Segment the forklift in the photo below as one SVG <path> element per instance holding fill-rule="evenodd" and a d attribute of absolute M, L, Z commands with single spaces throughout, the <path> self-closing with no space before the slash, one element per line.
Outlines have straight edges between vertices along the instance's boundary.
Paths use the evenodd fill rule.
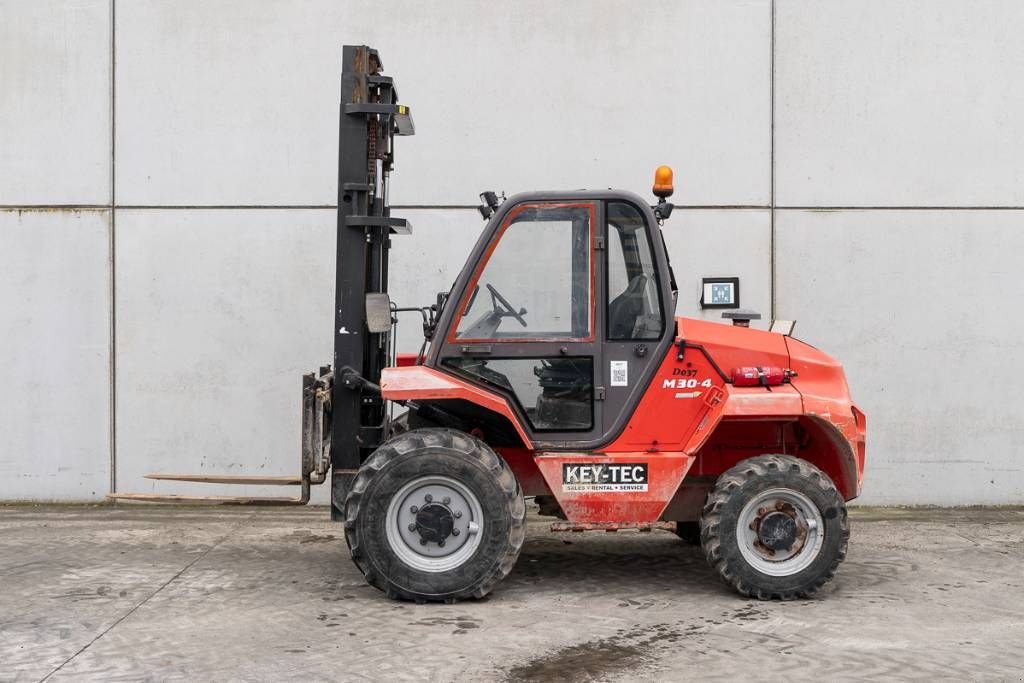
<path fill-rule="evenodd" d="M 299 485 L 298 498 L 199 498 L 204 502 L 306 504 L 313 484 L 331 481 L 331 518 L 342 523 L 352 559 L 369 583 L 393 599 L 446 602 L 485 597 L 514 567 L 524 541 L 528 496 L 561 532 L 669 529 L 686 542 L 701 545 L 710 565 L 726 584 L 745 597 L 786 600 L 811 596 L 833 577 L 846 554 L 849 534 L 846 502 L 860 495 L 865 461 L 865 415 L 852 403 L 841 364 L 787 334 L 750 328 L 742 316 L 731 325 L 675 316 L 678 291 L 660 228 L 672 215 L 672 170 L 656 169 L 652 205 L 629 191 L 524 192 L 505 199 L 490 191 L 480 195 L 484 230 L 451 288 L 426 305 L 399 306 L 387 295 L 391 239 L 412 239 L 409 222 L 391 215 L 387 188 L 394 165 L 395 138 L 415 133 L 413 122 L 376 50 L 363 46 L 344 46 L 341 96 L 333 362 L 303 377 L 301 469 L 298 478 L 153 474 L 150 478 L 219 483 Z M 418 316 L 424 338 L 417 353 L 396 353 L 394 328 L 401 315 Z M 141 500 L 183 499 L 145 494 L 113 494 L 117 498 Z"/>

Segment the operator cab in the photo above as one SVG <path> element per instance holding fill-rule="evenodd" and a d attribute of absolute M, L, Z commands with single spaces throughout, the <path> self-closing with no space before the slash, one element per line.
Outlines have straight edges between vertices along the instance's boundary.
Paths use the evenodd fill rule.
<path fill-rule="evenodd" d="M 554 448 L 590 448 L 607 441 L 621 427 L 620 420 L 631 412 L 672 340 L 675 290 L 659 228 L 659 215 L 636 194 L 617 191 L 581 191 L 566 193 L 543 192 L 517 195 L 491 208 L 493 214 L 444 305 L 426 364 L 505 395 L 532 437 Z"/>

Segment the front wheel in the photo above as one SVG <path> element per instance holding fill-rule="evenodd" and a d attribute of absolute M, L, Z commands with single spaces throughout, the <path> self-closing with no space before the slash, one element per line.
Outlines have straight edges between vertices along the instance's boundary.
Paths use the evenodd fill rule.
<path fill-rule="evenodd" d="M 368 582 L 395 599 L 451 602 L 459 599 L 483 597 L 513 568 L 525 537 L 525 504 L 518 482 L 503 460 L 486 444 L 465 433 L 448 429 L 418 429 L 398 434 L 376 450 L 361 467 L 345 503 L 345 535 L 354 561 Z"/>
<path fill-rule="evenodd" d="M 719 478 L 705 505 L 701 523 L 701 543 L 708 561 L 724 581 L 742 595 L 764 600 L 804 598 L 813 594 L 832 578 L 846 554 L 849 532 L 845 502 L 828 476 L 812 464 L 787 455 L 765 455 L 742 461 Z"/>

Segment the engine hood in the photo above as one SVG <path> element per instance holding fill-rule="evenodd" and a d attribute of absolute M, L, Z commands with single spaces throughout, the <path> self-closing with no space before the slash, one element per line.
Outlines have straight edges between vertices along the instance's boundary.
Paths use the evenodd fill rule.
<path fill-rule="evenodd" d="M 808 344 L 787 336 L 753 328 L 748 328 L 689 318 L 678 318 L 679 336 L 689 343 L 701 346 L 728 377 L 734 368 L 746 366 L 774 366 L 793 370 L 796 374 L 791 384 L 807 399 L 850 401 L 849 391 L 842 365 L 834 358 Z"/>
<path fill-rule="evenodd" d="M 679 336 L 687 342 L 703 347 L 708 354 L 726 375 L 730 375 L 733 368 L 747 366 L 776 366 L 784 368 L 790 367 L 790 353 L 787 347 L 787 338 L 782 335 L 753 328 L 748 328 L 690 318 L 677 318 Z"/>

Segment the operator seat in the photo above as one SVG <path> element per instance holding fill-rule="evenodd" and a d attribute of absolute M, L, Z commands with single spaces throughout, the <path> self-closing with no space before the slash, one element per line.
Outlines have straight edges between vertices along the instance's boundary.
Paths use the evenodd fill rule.
<path fill-rule="evenodd" d="M 646 275 L 637 275 L 631 279 L 626 289 L 609 304 L 609 320 L 608 325 L 610 338 L 619 339 L 632 337 L 637 321 L 644 313 L 644 294 L 648 279 Z"/>

